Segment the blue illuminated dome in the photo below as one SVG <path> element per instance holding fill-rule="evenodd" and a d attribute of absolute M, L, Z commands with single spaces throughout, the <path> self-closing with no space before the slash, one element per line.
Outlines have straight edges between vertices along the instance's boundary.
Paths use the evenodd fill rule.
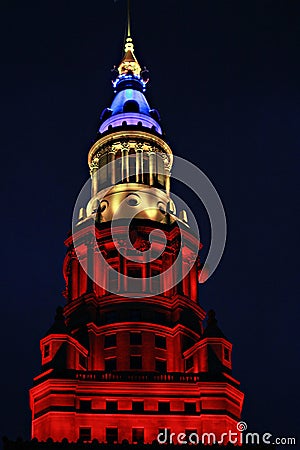
<path fill-rule="evenodd" d="M 125 54 L 118 68 L 117 75 L 113 83 L 115 95 L 111 106 L 103 111 L 100 118 L 101 122 L 99 130 L 100 134 L 102 134 L 117 127 L 126 126 L 137 126 L 151 130 L 161 135 L 162 131 L 160 124 L 160 117 L 158 111 L 151 109 L 145 96 L 146 84 L 148 80 L 148 73 L 146 70 L 142 71 L 138 62 L 134 54 L 134 49 L 131 37 L 127 37 L 125 45 Z"/>

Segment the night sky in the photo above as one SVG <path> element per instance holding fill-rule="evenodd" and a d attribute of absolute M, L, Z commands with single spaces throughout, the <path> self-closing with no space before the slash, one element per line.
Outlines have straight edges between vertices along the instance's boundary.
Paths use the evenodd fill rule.
<path fill-rule="evenodd" d="M 149 68 L 151 77 L 147 97 L 152 107 L 160 111 L 164 129 L 174 153 L 192 161 L 208 175 L 220 194 L 228 219 L 228 237 L 226 249 L 217 271 L 200 290 L 200 303 L 207 310 L 214 307 L 221 329 L 233 344 L 233 375 L 241 381 L 241 388 L 245 393 L 243 417 L 251 431 L 272 433 L 276 436 L 296 436 L 299 429 L 299 273 L 298 267 L 299 221 L 297 190 L 299 177 L 300 63 L 300 3 L 296 1 L 236 0 L 173 1 L 169 0 L 133 1 L 133 30 L 136 57 Z M 110 69 L 121 60 L 125 26 L 125 0 L 38 1 L 2 0 L 0 5 L 1 85 L 1 252 L 1 408 L 0 435 L 30 437 L 30 413 L 28 403 L 28 390 L 40 367 L 39 341 L 52 323 L 56 307 L 64 304 L 62 266 L 65 253 L 64 240 L 71 226 L 72 211 L 77 195 L 88 177 L 87 154 L 96 133 L 101 110 L 110 105 L 113 96 Z M 209 243 L 207 218 L 197 200 L 191 195 L 186 199 L 198 218 L 205 252 Z M 184 198 L 188 190 L 178 185 L 177 194 Z"/>

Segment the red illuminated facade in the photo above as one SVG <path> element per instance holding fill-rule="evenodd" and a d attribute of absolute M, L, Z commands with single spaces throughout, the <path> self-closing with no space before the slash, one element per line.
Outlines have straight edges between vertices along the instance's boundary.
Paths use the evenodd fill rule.
<path fill-rule="evenodd" d="M 98 136 L 89 153 L 88 160 L 91 173 L 91 195 L 86 204 L 80 205 L 78 220 L 66 242 L 67 251 L 63 268 L 66 283 L 64 308 L 58 308 L 53 325 L 41 341 L 42 369 L 30 391 L 30 404 L 32 412 L 32 436 L 42 441 L 47 439 L 77 441 L 121 442 L 126 439 L 130 443 L 141 442 L 152 443 L 163 429 L 176 433 L 214 433 L 218 436 L 230 429 L 236 432 L 236 423 L 240 420 L 243 398 L 238 381 L 231 376 L 231 344 L 218 327 L 213 310 L 209 312 L 206 327 L 202 326 L 206 314 L 198 302 L 198 280 L 202 269 L 198 255 L 201 245 L 189 228 L 186 212 L 182 211 L 176 217 L 176 209 L 170 197 L 170 172 L 172 165 L 172 152 L 162 134 L 159 113 L 150 107 L 144 94 L 148 73 L 141 70 L 134 54 L 132 39 L 128 35 L 125 47 L 125 54 L 113 81 L 115 94 L 111 107 L 103 110 Z M 166 240 L 149 238 L 153 230 L 159 230 Z M 131 247 L 128 243 L 126 218 L 133 216 L 129 231 Z M 113 270 L 109 270 L 99 257 L 100 253 Z M 112 221 L 117 235 L 117 244 L 112 232 Z"/>

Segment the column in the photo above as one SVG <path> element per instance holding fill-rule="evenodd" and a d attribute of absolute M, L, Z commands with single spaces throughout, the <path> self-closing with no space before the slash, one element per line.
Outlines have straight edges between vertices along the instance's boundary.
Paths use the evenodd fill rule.
<path fill-rule="evenodd" d="M 95 194 L 96 196 L 98 186 L 97 179 L 97 171 L 94 171 L 92 174 L 92 198 Z"/>
<path fill-rule="evenodd" d="M 95 272 L 97 269 L 97 276 L 96 280 L 98 283 L 98 280 L 100 285 L 99 288 L 101 285 L 101 295 L 105 295 L 107 292 L 108 281 L 107 277 L 108 275 L 108 271 L 107 269 L 103 267 L 103 263 L 101 259 L 101 257 L 102 256 L 105 260 L 107 256 L 107 251 L 104 245 L 101 245 L 99 248 L 97 243 L 97 249 L 95 249 L 94 260 L 96 264 L 94 267 Z M 98 253 L 99 251 L 101 254 L 101 256 Z"/>
<path fill-rule="evenodd" d="M 114 185 L 116 181 L 115 155 L 116 152 L 115 149 L 110 149 L 108 153 L 108 163 L 112 163 L 110 165 L 109 173 L 110 177 L 109 176 L 111 184 Z"/>
<path fill-rule="evenodd" d="M 173 270 L 173 275 L 175 278 L 175 280 L 179 280 L 182 276 L 182 266 L 183 262 L 182 257 L 182 252 L 180 252 L 180 244 L 178 240 L 174 240 L 174 241 L 171 246 L 173 251 L 173 264 L 172 262 Z M 183 280 L 177 282 L 175 286 L 174 286 L 177 293 L 183 295 Z"/>
<path fill-rule="evenodd" d="M 164 155 L 161 153 L 156 153 L 156 180 L 159 187 L 165 187 L 165 169 L 164 158 L 163 160 Z"/>
<path fill-rule="evenodd" d="M 122 276 L 124 273 L 124 257 L 120 252 L 119 254 L 119 277 L 118 288 L 118 292 L 123 293 L 125 289 L 124 288 L 124 280 Z"/>
<path fill-rule="evenodd" d="M 73 274 L 76 269 L 75 268 L 74 261 L 76 261 L 76 256 L 75 251 L 73 248 L 70 252 L 70 259 L 67 268 L 67 288 L 68 300 L 70 301 L 74 299 L 75 298 L 74 293 L 73 278 L 74 278 Z"/>
<path fill-rule="evenodd" d="M 170 179 L 171 173 L 170 175 L 170 170 L 167 166 L 165 169 L 165 185 L 166 193 L 169 194 L 170 192 Z"/>
<path fill-rule="evenodd" d="M 138 183 L 142 183 L 143 181 L 143 144 L 139 143 L 138 145 L 137 143 L 136 154 L 136 182 Z"/>
<path fill-rule="evenodd" d="M 149 153 L 149 182 L 150 186 L 153 186 L 155 182 L 156 161 L 156 157 L 155 152 L 151 150 Z"/>
<path fill-rule="evenodd" d="M 86 243 L 87 253 L 87 287 L 86 292 L 89 293 L 93 292 L 93 288 L 94 284 L 93 282 L 94 272 L 94 250 L 93 239 L 92 239 Z M 89 277 L 88 273 L 89 274 L 91 275 Z"/>
<path fill-rule="evenodd" d="M 197 271 L 196 264 L 194 264 L 189 274 L 190 276 L 190 287 L 191 299 L 195 301 L 197 301 L 198 284 L 197 275 Z"/>
<path fill-rule="evenodd" d="M 169 269 L 171 269 L 167 276 L 166 274 L 165 274 L 162 280 L 163 280 L 163 295 L 167 297 L 171 296 L 173 294 L 174 288 L 174 287 L 171 288 L 167 285 L 172 286 L 174 281 L 174 269 L 172 269 L 174 262 L 174 251 L 170 251 L 167 247 L 162 256 L 162 271 L 165 272 Z"/>
<path fill-rule="evenodd" d="M 125 257 L 122 255 L 126 252 L 126 248 L 127 246 L 126 241 L 120 239 L 119 243 L 120 247 L 119 248 L 119 262 L 118 273 L 119 271 L 118 280 L 118 292 L 122 293 L 126 291 L 127 289 L 126 282 L 123 277 L 123 274 L 126 278 L 127 272 L 127 270 L 125 262 Z"/>
<path fill-rule="evenodd" d="M 71 295 L 72 300 L 76 299 L 78 296 L 78 291 L 79 279 L 78 281 L 79 275 L 79 267 L 78 269 L 79 264 L 76 256 L 74 255 L 71 260 Z"/>
<path fill-rule="evenodd" d="M 128 148 L 124 147 L 122 147 L 122 181 L 125 182 L 129 182 L 129 163 Z"/>
<path fill-rule="evenodd" d="M 150 273 L 150 268 L 149 263 L 146 263 L 142 264 L 142 288 L 143 292 L 149 292 L 150 289 L 149 288 L 148 280 L 145 278 L 149 278 L 147 277 L 150 276 L 149 271 Z"/>
<path fill-rule="evenodd" d="M 98 159 L 96 158 L 91 162 L 90 167 L 90 173 L 92 181 L 91 195 L 93 196 L 97 193 L 98 189 L 97 175 L 98 163 Z"/>
<path fill-rule="evenodd" d="M 142 166 L 142 149 L 141 151 L 140 149 L 136 151 L 136 181 L 137 183 L 141 183 L 143 181 Z"/>
<path fill-rule="evenodd" d="M 179 253 L 177 258 L 178 262 L 178 269 L 177 273 L 178 275 L 178 279 L 182 278 L 182 273 L 183 275 L 182 269 L 183 269 L 182 265 L 183 265 L 182 257 L 182 253 Z M 182 280 L 178 282 L 177 286 L 177 290 L 178 294 L 184 295 L 183 284 L 183 279 L 180 279 Z"/>

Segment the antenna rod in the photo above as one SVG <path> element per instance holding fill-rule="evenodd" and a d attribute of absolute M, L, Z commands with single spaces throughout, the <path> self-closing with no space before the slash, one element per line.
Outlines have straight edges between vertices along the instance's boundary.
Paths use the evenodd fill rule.
<path fill-rule="evenodd" d="M 130 0 L 127 0 L 127 37 L 131 37 L 131 32 L 130 15 Z"/>

